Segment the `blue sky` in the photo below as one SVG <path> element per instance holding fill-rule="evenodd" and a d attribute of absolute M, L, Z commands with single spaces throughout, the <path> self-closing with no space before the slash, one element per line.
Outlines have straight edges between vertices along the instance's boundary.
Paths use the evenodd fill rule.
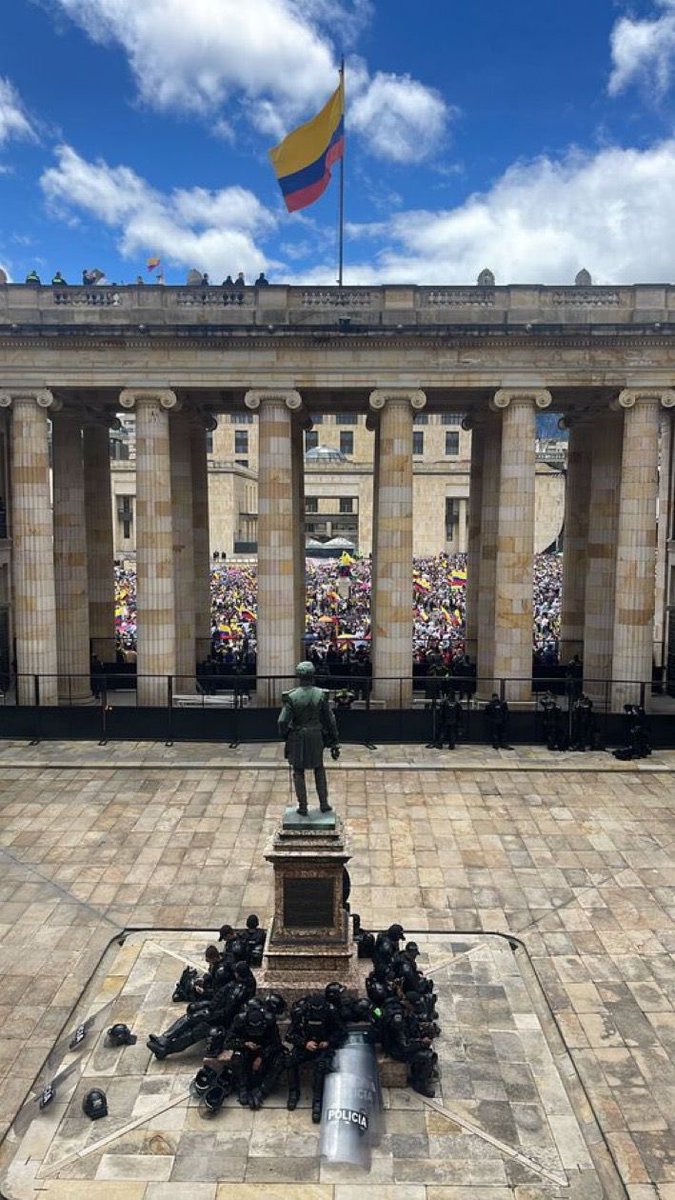
<path fill-rule="evenodd" d="M 317 111 L 336 85 L 340 53 L 347 61 L 346 282 L 472 283 L 486 265 L 500 282 L 570 283 L 582 266 L 600 283 L 675 279 L 675 140 L 672 85 L 675 62 L 675 0 L 379 0 L 4 0 L 0 33 L 0 263 L 12 279 L 21 280 L 33 266 L 47 282 L 56 270 L 78 283 L 83 267 L 99 267 L 112 282 L 134 281 L 151 255 L 161 256 L 166 282 L 182 282 L 191 266 L 208 272 L 214 281 L 243 269 L 250 280 L 263 268 L 272 281 L 333 283 L 336 271 L 336 180 L 317 204 L 292 217 L 286 213 L 265 151 L 288 130 Z"/>

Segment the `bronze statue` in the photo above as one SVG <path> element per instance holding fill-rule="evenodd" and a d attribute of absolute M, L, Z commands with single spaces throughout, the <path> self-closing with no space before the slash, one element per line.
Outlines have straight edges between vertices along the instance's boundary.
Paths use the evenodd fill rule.
<path fill-rule="evenodd" d="M 292 771 L 295 793 L 298 803 L 298 813 L 307 815 L 307 792 L 304 771 L 312 768 L 321 811 L 329 812 L 327 781 L 323 760 L 323 748 L 329 746 L 333 760 L 338 760 L 340 752 L 337 725 L 328 700 L 328 692 L 314 685 L 315 669 L 311 662 L 305 661 L 298 664 L 296 670 L 299 686 L 283 695 L 283 706 L 278 723 L 280 735 L 286 741 L 285 754 Z"/>

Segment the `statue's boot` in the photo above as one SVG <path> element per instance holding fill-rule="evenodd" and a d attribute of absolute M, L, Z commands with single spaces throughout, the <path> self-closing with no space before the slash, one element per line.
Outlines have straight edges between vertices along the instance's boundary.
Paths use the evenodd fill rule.
<path fill-rule="evenodd" d="M 293 771 L 293 779 L 296 797 L 298 802 L 298 813 L 302 815 L 307 815 L 308 811 L 307 798 L 307 791 L 304 771 Z"/>
<path fill-rule="evenodd" d="M 316 769 L 315 774 L 315 782 L 319 799 L 321 812 L 327 812 L 332 811 L 331 807 L 328 802 L 328 791 L 326 774 L 324 766 Z"/>

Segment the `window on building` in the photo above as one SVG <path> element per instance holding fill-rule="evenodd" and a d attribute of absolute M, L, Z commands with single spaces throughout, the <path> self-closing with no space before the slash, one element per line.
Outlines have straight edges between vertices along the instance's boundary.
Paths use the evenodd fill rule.
<path fill-rule="evenodd" d="M 249 436 L 247 430 L 241 430 L 237 429 L 234 433 L 234 451 L 235 455 L 247 455 L 249 447 Z"/>
<path fill-rule="evenodd" d="M 413 418 L 413 425 L 427 425 L 429 422 L 429 418 L 428 413 L 424 412 L 415 412 Z"/>
<path fill-rule="evenodd" d="M 354 501 L 352 497 L 339 497 L 339 512 L 345 514 L 354 512 Z"/>
<path fill-rule="evenodd" d="M 129 443 L 125 438 L 115 437 L 110 438 L 111 458 L 114 461 L 129 461 Z"/>
<path fill-rule="evenodd" d="M 305 431 L 305 452 L 315 448 L 318 446 L 318 432 L 311 430 Z"/>
<path fill-rule="evenodd" d="M 446 431 L 445 436 L 445 454 L 448 456 L 456 456 L 459 452 L 459 431 Z"/>
<path fill-rule="evenodd" d="M 324 420 L 324 413 L 312 413 L 311 418 L 314 425 L 319 425 L 323 424 Z"/>
<path fill-rule="evenodd" d="M 249 459 L 239 459 L 235 459 L 235 463 L 245 468 L 249 467 Z"/>
<path fill-rule="evenodd" d="M 335 420 L 337 425 L 354 425 L 358 424 L 358 414 L 351 412 L 341 412 L 336 414 Z"/>
<path fill-rule="evenodd" d="M 412 449 L 413 455 L 424 455 L 424 432 L 414 430 L 412 437 Z"/>
<path fill-rule="evenodd" d="M 230 423 L 238 425 L 249 425 L 253 423 L 254 419 L 254 414 L 251 412 L 230 413 Z"/>
<path fill-rule="evenodd" d="M 131 532 L 133 523 L 133 503 L 134 497 L 129 495 L 120 495 L 118 498 L 118 516 L 122 524 L 123 537 L 128 540 L 131 536 Z"/>
<path fill-rule="evenodd" d="M 306 496 L 305 499 L 305 509 L 306 513 L 318 513 L 318 498 Z"/>
<path fill-rule="evenodd" d="M 464 413 L 450 412 L 443 412 L 441 416 L 441 424 L 446 425 L 460 427 L 464 417 Z"/>
<path fill-rule="evenodd" d="M 213 431 L 210 430 L 206 432 L 206 450 L 209 455 L 213 454 L 214 444 L 214 436 Z"/>
<path fill-rule="evenodd" d="M 349 456 L 353 455 L 354 449 L 354 435 L 353 431 L 342 430 L 340 433 L 340 450 L 344 455 Z"/>
<path fill-rule="evenodd" d="M 445 504 L 445 532 L 447 541 L 453 541 L 459 521 L 460 510 L 458 498 L 446 497 Z"/>

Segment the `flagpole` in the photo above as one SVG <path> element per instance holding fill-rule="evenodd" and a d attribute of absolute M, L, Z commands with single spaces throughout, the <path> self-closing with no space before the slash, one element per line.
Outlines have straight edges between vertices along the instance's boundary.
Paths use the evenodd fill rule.
<path fill-rule="evenodd" d="M 337 283 L 340 288 L 343 284 L 344 227 L 344 165 L 346 138 L 343 132 L 343 151 L 340 160 L 339 194 L 338 239 L 338 276 Z M 344 55 L 341 60 L 340 75 L 343 92 L 343 121 L 345 114 L 345 103 L 344 86 L 345 74 Z"/>

